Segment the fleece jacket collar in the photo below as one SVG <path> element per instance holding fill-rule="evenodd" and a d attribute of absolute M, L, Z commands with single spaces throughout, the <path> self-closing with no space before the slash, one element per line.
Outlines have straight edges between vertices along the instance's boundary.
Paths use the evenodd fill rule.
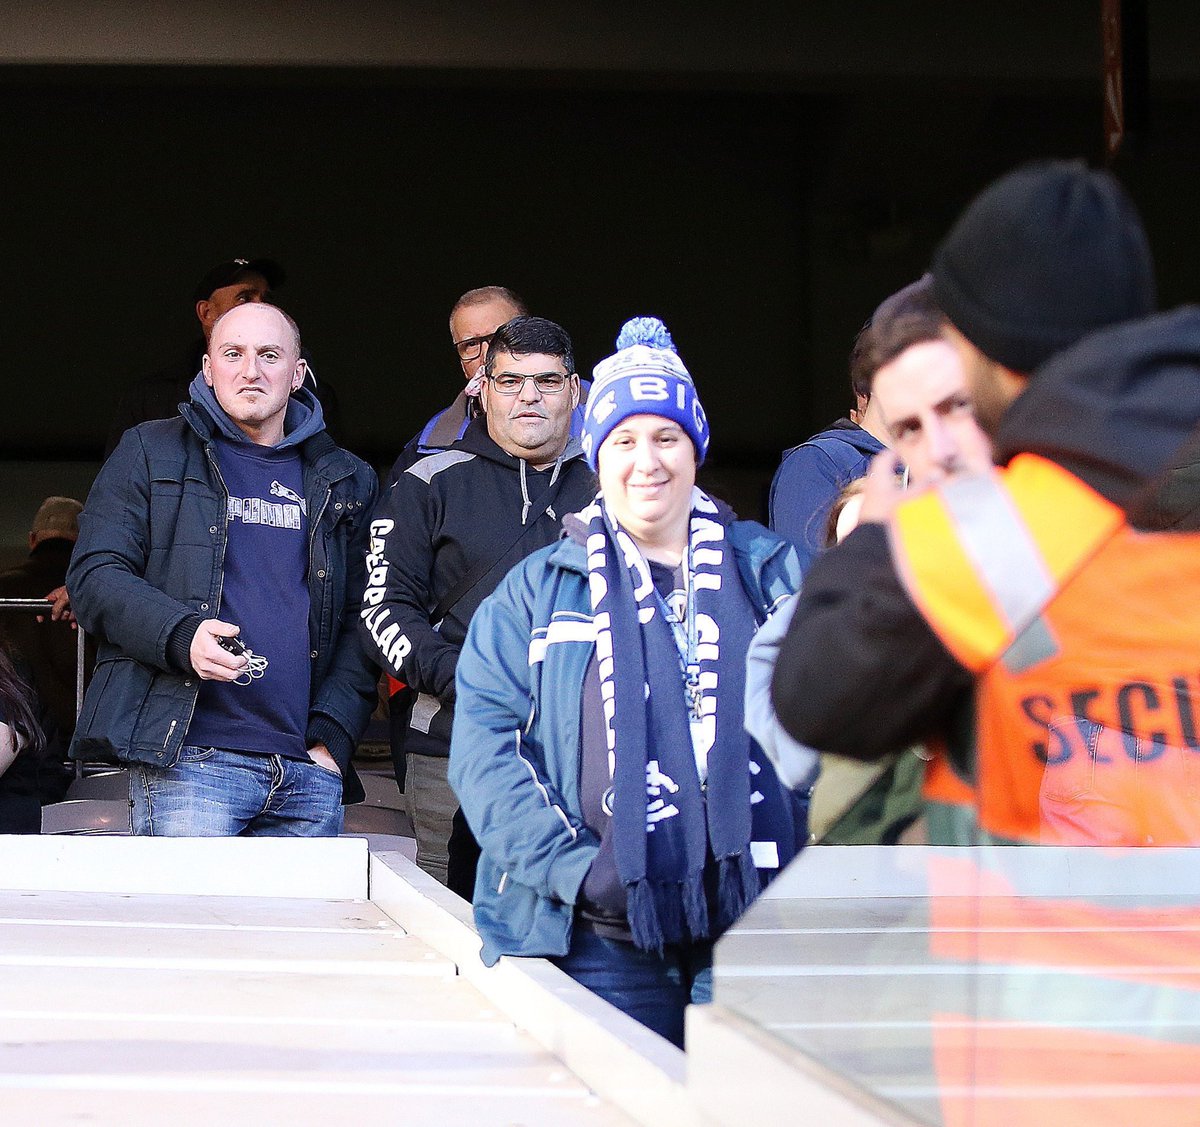
<path fill-rule="evenodd" d="M 486 425 L 486 417 L 480 416 L 470 421 L 462 438 L 451 447 L 477 455 L 516 471 L 521 460 L 505 451 L 491 438 Z M 578 438 L 571 436 L 561 458 L 564 465 L 574 459 L 583 457 L 582 447 Z"/>

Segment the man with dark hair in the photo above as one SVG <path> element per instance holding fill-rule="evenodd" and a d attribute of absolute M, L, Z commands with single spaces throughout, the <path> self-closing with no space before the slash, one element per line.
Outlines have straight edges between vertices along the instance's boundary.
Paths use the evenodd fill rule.
<path fill-rule="evenodd" d="M 492 335 L 480 383 L 481 416 L 470 421 L 462 439 L 403 468 L 381 499 L 372 520 L 367 583 L 360 622 L 364 643 L 388 674 L 418 692 L 406 740 L 406 795 L 417 836 L 419 865 L 469 899 L 474 881 L 474 843 L 456 836 L 451 850 L 451 823 L 458 804 L 446 780 L 458 656 L 472 614 L 516 562 L 559 537 L 561 517 L 586 505 L 596 493 L 596 483 L 570 430 L 580 392 L 570 337 L 558 325 L 537 317 L 515 317 Z"/>
<path fill-rule="evenodd" d="M 363 651 L 354 625 L 364 573 L 368 517 L 376 495 L 374 472 L 336 444 L 325 431 L 320 404 L 307 390 L 298 330 L 291 318 L 271 305 L 244 302 L 219 317 L 181 417 L 147 422 L 126 432 L 90 492 L 66 583 L 80 624 L 98 639 L 98 662 L 72 746 L 73 757 L 129 763 L 133 832 L 161 836 L 332 836 L 341 830 L 343 801 L 363 796 L 349 761 L 376 700 L 377 671 Z"/>
<path fill-rule="evenodd" d="M 198 373 L 214 325 L 221 316 L 238 305 L 270 301 L 273 292 L 283 285 L 286 276 L 280 264 L 268 258 L 251 259 L 237 258 L 216 264 L 201 277 L 192 294 L 193 306 L 202 334 L 176 362 L 129 387 L 119 402 L 111 424 L 104 453 L 105 459 L 112 453 L 125 430 L 144 421 L 175 417 L 179 412 L 180 404 L 188 401 L 190 385 Z M 323 382 L 319 386 L 306 357 L 304 386 L 320 400 L 327 430 L 336 435 L 341 430 L 337 397 L 332 388 Z"/>
<path fill-rule="evenodd" d="M 886 301 L 857 336 L 850 357 L 850 382 L 855 405 L 848 418 L 839 419 L 803 443 L 784 452 L 782 462 L 771 483 L 769 498 L 769 527 L 792 542 L 797 550 L 802 570 L 806 570 L 825 545 L 825 536 L 830 510 L 845 487 L 865 474 L 872 458 L 885 448 L 887 435 L 871 396 L 870 383 L 876 367 L 877 348 L 871 336 L 872 323 L 886 309 Z M 907 291 L 901 291 L 888 301 L 900 300 Z"/>
<path fill-rule="evenodd" d="M 854 358 L 869 375 L 869 395 L 897 458 L 903 461 L 905 488 L 919 490 L 962 474 L 987 472 L 991 465 L 990 443 L 975 421 L 965 371 L 957 352 L 944 338 L 945 320 L 932 295 L 932 277 L 928 275 L 883 301 L 859 339 Z M 827 750 L 821 754 L 821 777 L 812 796 L 812 829 L 819 839 L 831 844 L 893 843 L 924 810 L 926 836 L 932 844 L 968 844 L 975 829 L 969 803 L 964 807 L 963 788 L 948 765 L 940 740 L 930 745 L 894 753 L 867 764 Z M 777 650 L 795 607 L 794 601 L 757 635 L 751 653 L 757 691 L 755 707 L 747 706 L 747 726 L 763 734 L 774 731 L 774 717 L 769 711 L 768 680 Z M 761 742 L 788 755 L 789 744 L 776 736 Z M 785 762 L 776 765 L 789 779 L 805 778 Z M 793 752 L 798 765 L 808 762 L 809 751 L 804 747 Z M 860 492 L 849 503 L 863 502 Z"/>
<path fill-rule="evenodd" d="M 927 275 L 882 303 L 865 334 L 864 362 L 871 369 L 870 393 L 890 446 L 904 466 L 906 484 L 919 487 L 931 486 L 956 473 L 985 471 L 990 464 L 990 446 L 975 419 L 965 369 L 954 348 L 945 340 L 946 321 L 934 298 L 932 277 Z"/>
<path fill-rule="evenodd" d="M 794 737 L 811 745 L 870 758 L 944 730 L 968 691 L 976 687 L 976 761 L 959 765 L 973 784 L 981 831 L 995 840 L 1107 844 L 1197 844 L 1200 814 L 1188 783 L 1195 746 L 1195 638 L 1200 629 L 1194 580 L 1195 535 L 1143 532 L 1154 493 L 1200 422 L 1200 318 L 1190 309 L 1155 318 L 1153 269 L 1146 237 L 1132 203 L 1112 177 L 1071 163 L 1026 166 L 994 183 L 971 204 L 938 249 L 933 265 L 934 295 L 951 324 L 946 336 L 963 361 L 981 425 L 993 435 L 1001 470 L 956 479 L 906 499 L 895 490 L 892 455 L 881 457 L 868 478 L 862 525 L 812 569 L 775 667 L 772 695 L 779 719 Z"/>

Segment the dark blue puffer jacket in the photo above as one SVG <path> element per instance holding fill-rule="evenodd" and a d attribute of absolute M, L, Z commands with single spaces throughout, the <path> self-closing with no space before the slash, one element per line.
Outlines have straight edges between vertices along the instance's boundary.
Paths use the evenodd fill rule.
<path fill-rule="evenodd" d="M 145 423 L 128 430 L 98 475 L 79 520 L 79 534 L 66 583 L 80 624 L 98 640 L 97 664 L 71 747 L 71 757 L 172 766 L 179 756 L 199 692 L 199 679 L 180 659 L 171 637 L 187 619 L 219 617 L 228 505 L 213 446 L 218 425 L 209 409 L 194 401 L 181 407 L 182 417 Z M 312 671 L 307 741 L 325 743 L 343 771 L 346 801 L 361 799 L 361 789 L 348 760 L 375 704 L 377 671 L 361 648 L 355 626 L 364 583 L 368 519 L 376 494 L 376 474 L 364 462 L 336 445 L 320 424 L 320 407 L 312 396 L 304 393 L 289 405 L 285 431 L 299 440 L 309 524 L 309 650 Z"/>

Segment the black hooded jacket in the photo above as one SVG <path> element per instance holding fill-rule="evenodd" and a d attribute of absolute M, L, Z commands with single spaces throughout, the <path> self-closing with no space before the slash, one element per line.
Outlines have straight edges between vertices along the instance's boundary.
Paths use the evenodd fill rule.
<path fill-rule="evenodd" d="M 1006 412 L 995 440 L 997 462 L 1005 464 L 1021 452 L 1033 453 L 1054 461 L 1126 511 L 1134 527 L 1196 529 L 1200 506 L 1200 308 L 1189 307 L 1094 333 L 1038 368 L 1025 391 Z M 780 721 L 792 736 L 814 747 L 860 758 L 874 758 L 945 731 L 973 684 L 972 674 L 955 660 L 932 631 L 898 579 L 885 526 L 866 523 L 817 560 L 808 574 L 790 630 L 781 648 L 773 679 L 773 699 Z"/>
<path fill-rule="evenodd" d="M 458 657 L 471 618 L 481 602 L 520 559 L 560 538 L 562 517 L 587 506 L 598 488 L 577 440 L 570 440 L 558 466 L 538 471 L 501 449 L 489 436 L 484 417 L 471 421 L 462 439 L 445 450 L 432 453 L 402 470 L 381 498 L 372 519 L 367 585 L 360 624 L 364 646 L 388 673 L 426 697 L 426 706 L 416 708 L 407 750 L 420 754 L 447 755 Z"/>

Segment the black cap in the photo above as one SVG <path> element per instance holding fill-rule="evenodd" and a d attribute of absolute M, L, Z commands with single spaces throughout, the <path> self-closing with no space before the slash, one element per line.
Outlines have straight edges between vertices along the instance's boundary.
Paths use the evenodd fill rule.
<path fill-rule="evenodd" d="M 932 267 L 934 298 L 951 323 L 988 358 L 1012 370 L 1028 374 L 1053 355 L 1097 329 L 1150 314 L 1156 305 L 1153 266 L 1147 238 L 1133 203 L 1110 173 L 1088 170 L 1081 162 L 1046 162 L 1024 166 L 994 182 L 966 210 L 936 251 Z"/>
<path fill-rule="evenodd" d="M 220 263 L 206 272 L 195 288 L 193 300 L 197 302 L 209 299 L 215 290 L 237 283 L 246 273 L 257 273 L 266 280 L 269 288 L 273 290 L 279 288 L 283 283 L 286 276 L 281 266 L 273 260 L 264 258 L 249 260 L 242 257 Z"/>

